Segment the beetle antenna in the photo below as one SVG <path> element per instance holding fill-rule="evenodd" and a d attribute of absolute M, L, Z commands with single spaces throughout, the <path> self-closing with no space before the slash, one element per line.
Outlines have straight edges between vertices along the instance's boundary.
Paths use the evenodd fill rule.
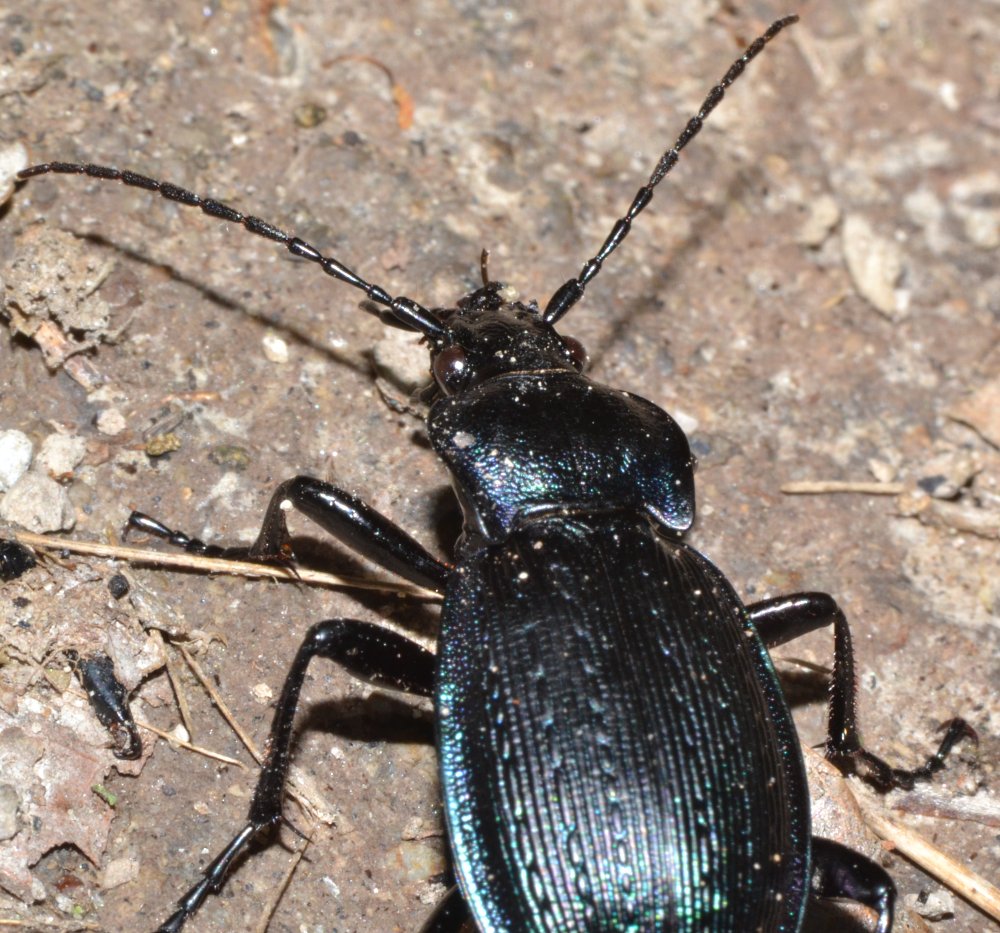
<path fill-rule="evenodd" d="M 490 283 L 488 268 L 490 254 L 488 248 L 483 248 L 481 255 L 480 265 L 482 284 L 484 288 L 488 287 Z"/>
<path fill-rule="evenodd" d="M 201 209 L 207 215 L 242 225 L 248 231 L 264 238 L 283 244 L 291 254 L 317 263 L 325 273 L 364 292 L 369 300 L 388 309 L 397 322 L 430 338 L 440 337 L 445 332 L 442 323 L 429 309 L 406 297 L 393 297 L 382 287 L 369 283 L 340 261 L 322 254 L 317 249 L 296 236 L 291 235 L 255 216 L 247 215 L 220 201 L 202 197 L 186 189 L 133 172 L 94 164 L 50 162 L 28 167 L 17 174 L 18 179 L 23 180 L 45 174 L 79 174 L 102 180 L 116 180 L 126 185 L 158 193 L 165 199 Z"/>
<path fill-rule="evenodd" d="M 699 133 L 705 120 L 723 98 L 726 89 L 738 79 L 749 63 L 762 51 L 766 44 L 787 26 L 797 21 L 799 16 L 790 15 L 773 22 L 766 32 L 751 43 L 740 58 L 732 64 L 722 79 L 708 94 L 696 115 L 691 118 L 671 148 L 667 149 L 660 158 L 646 184 L 638 190 L 626 214 L 617 221 L 598 253 L 584 264 L 578 277 L 568 280 L 552 295 L 542 317 L 548 324 L 554 324 L 582 298 L 587 284 L 598 274 L 605 259 L 618 247 L 628 234 L 633 220 L 651 201 L 654 189 L 678 162 L 681 150 Z"/>

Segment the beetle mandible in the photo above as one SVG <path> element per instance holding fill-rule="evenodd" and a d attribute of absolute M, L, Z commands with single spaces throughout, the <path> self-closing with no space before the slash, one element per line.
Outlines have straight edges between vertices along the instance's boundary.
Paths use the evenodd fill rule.
<path fill-rule="evenodd" d="M 852 647 L 846 619 L 831 596 L 807 592 L 745 605 L 715 566 L 681 539 L 694 522 L 694 459 L 683 431 L 667 413 L 636 395 L 595 384 L 583 375 L 587 353 L 553 328 L 576 304 L 729 87 L 772 38 L 797 18 L 779 19 L 736 60 L 666 152 L 593 258 L 540 308 L 490 278 L 451 309 L 430 309 L 407 297 L 396 297 L 299 238 L 217 201 L 133 172 L 86 164 L 49 162 L 22 171 L 21 179 L 54 172 L 121 181 L 244 227 L 362 291 L 379 313 L 426 338 L 439 395 L 427 418 L 430 441 L 450 472 L 465 518 L 453 565 L 441 561 L 384 516 L 341 488 L 300 475 L 275 490 L 256 541 L 250 548 L 218 548 L 136 512 L 128 524 L 194 552 L 284 562 L 292 559 L 285 514 L 289 504 L 361 554 L 406 579 L 445 595 L 437 657 L 404 636 L 364 621 L 338 618 L 312 626 L 290 668 L 271 726 L 269 752 L 244 826 L 212 862 L 159 930 L 179 931 L 211 892 L 219 890 L 236 859 L 280 821 L 295 713 L 308 666 L 315 657 L 329 657 L 369 683 L 434 698 L 445 813 L 457 883 L 425 928 L 455 932 L 471 919 L 480 931 L 795 931 L 801 928 L 808 895 L 852 898 L 876 909 L 880 933 L 891 930 L 895 889 L 884 869 L 832 841 L 812 837 L 805 775 L 796 733 L 767 650 L 815 628 L 833 626 L 835 651 L 827 756 L 883 787 L 906 786 L 937 771 L 968 726 L 955 719 L 936 753 L 918 770 L 896 770 L 862 746 L 857 731 Z"/>

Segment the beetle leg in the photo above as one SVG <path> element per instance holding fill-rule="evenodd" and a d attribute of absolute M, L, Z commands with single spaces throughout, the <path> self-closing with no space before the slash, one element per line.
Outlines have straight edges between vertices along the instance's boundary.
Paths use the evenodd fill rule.
<path fill-rule="evenodd" d="M 473 924 L 469 910 L 457 886 L 451 888 L 422 929 L 420 933 L 475 933 L 475 928 Z"/>
<path fill-rule="evenodd" d="M 246 559 L 288 566 L 294 558 L 286 518 L 287 509 L 294 507 L 348 547 L 397 575 L 420 586 L 442 592 L 451 567 L 437 559 L 397 525 L 360 499 L 333 485 L 307 476 L 299 476 L 279 484 L 271 498 L 257 540 L 249 547 L 219 547 L 191 537 L 141 513 L 133 512 L 125 524 L 124 537 L 131 530 L 139 530 L 161 538 L 192 553 L 232 559 Z"/>
<path fill-rule="evenodd" d="M 421 586 L 442 591 L 451 568 L 434 557 L 397 525 L 358 498 L 328 483 L 306 476 L 298 476 L 279 485 L 272 496 L 257 541 L 250 547 L 250 557 L 265 561 L 290 555 L 286 515 L 289 505 L 295 508 L 353 550 L 390 571 Z"/>
<path fill-rule="evenodd" d="M 268 755 L 251 804 L 250 823 L 265 825 L 276 823 L 281 817 L 281 797 L 288 765 L 294 717 L 307 668 L 312 658 L 319 656 L 338 662 L 358 678 L 371 684 L 427 697 L 433 693 L 435 655 L 410 639 L 375 624 L 351 619 L 335 619 L 318 623 L 311 627 L 290 668 L 277 707 L 268 742 Z"/>
<path fill-rule="evenodd" d="M 879 915 L 877 933 L 888 933 L 892 928 L 896 889 L 890 877 L 879 865 L 862 855 L 836 842 L 824 838 L 812 837 L 813 869 L 811 882 L 813 895 L 823 898 L 844 898 L 859 902 L 876 910 Z"/>
<path fill-rule="evenodd" d="M 748 605 L 746 609 L 759 635 L 769 649 L 785 643 L 831 623 L 833 615 L 840 611 L 832 597 L 826 594 L 808 592 L 778 597 Z"/>
<path fill-rule="evenodd" d="M 801 593 L 751 604 L 746 610 L 764 642 L 770 648 L 826 625 L 832 625 L 834 632 L 834 665 L 831 684 L 828 737 L 826 751 L 827 758 L 842 767 L 858 770 L 862 777 L 882 789 L 900 788 L 911 789 L 915 781 L 926 779 L 944 767 L 945 758 L 962 737 L 977 739 L 976 733 L 964 720 L 956 718 L 946 723 L 947 731 L 937 750 L 924 765 L 915 769 L 897 769 L 863 747 L 858 734 L 854 657 L 849 625 L 842 611 L 833 598 L 825 593 Z"/>
<path fill-rule="evenodd" d="M 308 665 L 314 657 L 324 657 L 339 663 L 360 679 L 377 686 L 387 687 L 426 697 L 432 696 L 434 683 L 435 655 L 410 639 L 375 624 L 352 619 L 333 619 L 318 623 L 310 628 L 288 672 L 276 709 L 267 745 L 268 751 L 251 803 L 246 824 L 204 871 L 203 876 L 178 902 L 178 909 L 159 929 L 159 933 L 176 933 L 211 893 L 219 892 L 232 865 L 253 841 L 263 836 L 281 821 L 282 797 L 289 764 L 295 714 Z"/>

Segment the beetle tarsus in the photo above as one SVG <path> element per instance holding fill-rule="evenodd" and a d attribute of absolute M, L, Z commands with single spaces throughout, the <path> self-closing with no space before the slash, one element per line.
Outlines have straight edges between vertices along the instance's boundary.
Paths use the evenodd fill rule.
<path fill-rule="evenodd" d="M 126 523 L 123 539 L 134 529 L 157 537 L 190 553 L 225 559 L 247 560 L 284 568 L 293 573 L 295 558 L 285 516 L 290 507 L 304 515 L 356 552 L 416 585 L 442 592 L 451 567 L 433 556 L 418 542 L 390 520 L 359 498 L 338 487 L 308 476 L 299 476 L 279 484 L 271 498 L 257 538 L 252 545 L 225 547 L 207 544 L 199 538 L 192 537 L 140 512 L 132 512 Z"/>
<path fill-rule="evenodd" d="M 895 768 L 863 746 L 859 736 L 857 706 L 857 680 L 855 672 L 852 639 L 847 618 L 831 597 L 827 597 L 832 605 L 831 620 L 834 631 L 834 668 L 832 673 L 826 757 L 845 770 L 856 770 L 860 776 L 881 790 L 889 790 L 895 788 L 912 789 L 916 781 L 927 779 L 944 767 L 944 759 L 960 739 L 967 736 L 975 739 L 975 732 L 961 719 L 951 719 L 947 732 L 938 749 L 923 766 L 913 769 Z"/>
<path fill-rule="evenodd" d="M 864 779 L 881 790 L 897 788 L 912 789 L 916 781 L 928 779 L 944 767 L 946 757 L 962 738 L 977 740 L 976 732 L 963 720 L 956 718 L 943 724 L 947 731 L 937 750 L 923 766 L 913 769 L 894 768 L 861 744 L 858 726 L 856 681 L 852 640 L 846 616 L 829 593 L 807 592 L 783 596 L 746 606 L 751 621 L 769 649 L 819 628 L 832 626 L 834 631 L 834 667 L 832 676 L 826 757 L 843 769 L 855 771 Z"/>
<path fill-rule="evenodd" d="M 925 764 L 913 769 L 903 769 L 892 766 L 859 744 L 836 742 L 832 739 L 827 742 L 826 757 L 843 769 L 857 771 L 860 776 L 884 792 L 893 789 L 912 790 L 917 781 L 929 780 L 946 766 L 946 758 L 961 739 L 968 739 L 978 745 L 978 735 L 964 719 L 953 718 L 942 726 L 947 731 L 938 748 L 927 760 Z"/>
<path fill-rule="evenodd" d="M 129 515 L 122 532 L 122 540 L 126 542 L 131 532 L 138 531 L 164 540 L 170 545 L 200 556 L 236 559 L 249 559 L 249 548 L 226 548 L 207 544 L 199 538 L 190 536 L 181 531 L 173 529 L 158 520 L 138 511 L 134 511 Z"/>

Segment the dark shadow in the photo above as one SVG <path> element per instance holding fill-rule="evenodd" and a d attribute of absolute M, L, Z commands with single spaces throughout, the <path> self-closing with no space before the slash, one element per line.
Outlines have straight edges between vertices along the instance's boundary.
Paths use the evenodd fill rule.
<path fill-rule="evenodd" d="M 317 730 L 351 741 L 370 743 L 409 743 L 434 744 L 434 716 L 432 711 L 415 706 L 413 702 L 387 692 L 377 691 L 364 699 L 354 698 L 338 698 L 311 703 L 300 717 L 296 729 L 297 737 L 307 730 Z"/>
<path fill-rule="evenodd" d="M 815 671 L 794 667 L 789 667 L 777 672 L 783 694 L 790 708 L 794 708 L 820 702 L 827 702 L 829 698 L 830 675 Z"/>
<path fill-rule="evenodd" d="M 849 913 L 836 902 L 811 898 L 808 902 L 802 933 L 868 933 L 873 927 L 851 917 Z"/>
<path fill-rule="evenodd" d="M 143 253 L 93 232 L 81 233 L 70 231 L 82 239 L 118 253 L 139 264 L 164 271 L 175 282 L 190 288 L 202 295 L 206 301 L 228 312 L 234 312 L 262 323 L 286 336 L 294 343 L 315 350 L 339 365 L 367 377 L 371 376 L 369 368 L 355 357 L 339 351 L 327 344 L 318 342 L 309 333 L 278 315 L 264 312 L 233 298 L 178 270 L 175 266 L 158 261 Z M 312 266 L 311 262 L 288 255 L 286 261 L 301 266 Z"/>
<path fill-rule="evenodd" d="M 692 223 L 690 236 L 676 245 L 671 253 L 664 255 L 658 266 L 650 258 L 655 270 L 650 287 L 655 289 L 654 293 L 637 296 L 630 304 L 624 314 L 616 317 L 598 348 L 590 352 L 591 368 L 598 368 L 606 356 L 614 356 L 618 345 L 627 335 L 636 320 L 648 314 L 663 314 L 666 303 L 660 296 L 668 293 L 673 275 L 672 270 L 690 266 L 704 243 L 717 241 L 717 231 L 725 225 L 730 206 L 753 182 L 747 173 L 753 171 L 753 166 L 741 166 L 733 173 L 726 186 L 724 195 L 711 205 L 703 203 L 689 209 L 696 218 L 696 223 Z M 670 204 L 662 204 L 670 198 L 669 189 L 657 190 L 656 206 L 663 212 L 670 210 Z M 664 318 L 662 329 L 665 341 L 669 343 L 672 322 Z M 585 305 L 594 287 L 592 283 L 588 288 L 588 296 L 583 299 L 578 307 Z M 628 240 L 619 249 L 625 253 L 628 249 Z M 673 197 L 678 200 L 683 192 L 676 192 Z M 642 221 L 640 217 L 635 223 L 641 226 Z M 575 307 L 567 317 L 577 312 Z M 647 210 L 657 209 L 651 205 Z"/>

